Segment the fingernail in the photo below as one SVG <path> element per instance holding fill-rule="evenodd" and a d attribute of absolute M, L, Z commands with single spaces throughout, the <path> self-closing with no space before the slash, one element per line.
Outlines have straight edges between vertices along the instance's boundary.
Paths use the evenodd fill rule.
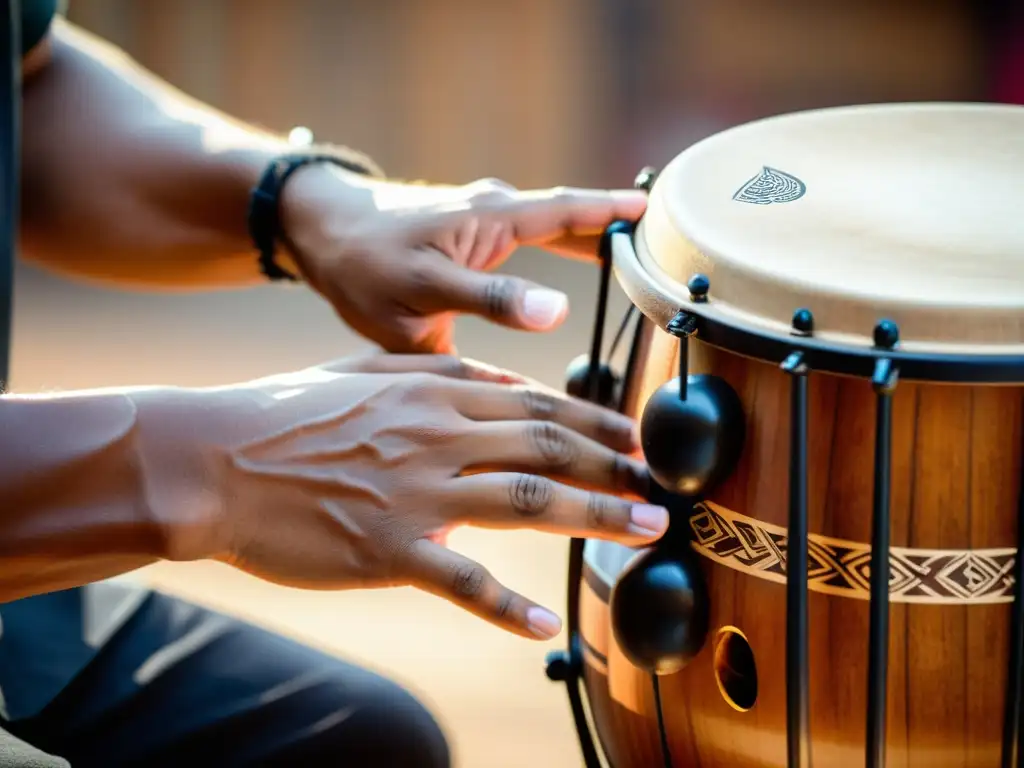
<path fill-rule="evenodd" d="M 554 614 L 546 609 L 539 607 L 531 607 L 527 612 L 527 623 L 530 630 L 539 637 L 547 639 L 555 637 L 561 630 L 561 620 Z"/>
<path fill-rule="evenodd" d="M 523 300 L 522 310 L 524 315 L 531 325 L 542 327 L 548 327 L 555 323 L 564 313 L 568 304 L 568 299 L 566 295 L 560 292 L 544 288 L 535 288 L 527 291 Z"/>
<path fill-rule="evenodd" d="M 653 505 L 637 504 L 632 507 L 630 517 L 631 524 L 630 528 L 635 533 L 645 536 L 659 536 L 667 530 L 669 519 L 668 511 L 662 507 Z"/>

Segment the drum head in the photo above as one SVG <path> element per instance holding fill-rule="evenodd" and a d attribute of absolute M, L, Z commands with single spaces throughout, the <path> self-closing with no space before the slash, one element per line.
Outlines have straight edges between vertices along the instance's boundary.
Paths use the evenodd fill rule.
<path fill-rule="evenodd" d="M 813 312 L 815 335 L 843 343 L 870 345 L 873 326 L 883 317 L 898 323 L 904 349 L 1024 353 L 1024 107 L 973 104 L 904 104 L 853 107 L 805 112 L 758 121 L 717 134 L 687 149 L 666 167 L 653 187 L 648 211 L 639 227 L 636 247 L 642 266 L 668 295 L 686 297 L 686 283 L 695 272 L 710 276 L 710 308 L 737 321 L 786 333 L 795 310 L 807 307 Z"/>

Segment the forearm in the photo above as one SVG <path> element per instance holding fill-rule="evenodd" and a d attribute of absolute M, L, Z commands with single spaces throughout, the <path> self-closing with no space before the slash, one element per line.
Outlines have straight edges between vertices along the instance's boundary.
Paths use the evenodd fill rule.
<path fill-rule="evenodd" d="M 52 33 L 52 58 L 26 82 L 24 99 L 22 253 L 26 259 L 68 274 L 147 287 L 217 287 L 250 284 L 261 280 L 257 260 L 247 232 L 246 214 L 250 192 L 271 159 L 290 148 L 284 139 L 232 120 L 176 91 L 109 46 L 66 23 L 55 23 Z"/>
<path fill-rule="evenodd" d="M 145 394 L 113 391 L 52 396 L 5 396 L 0 399 L 0 544 L 0 602 L 80 585 L 130 571 L 172 554 L 177 542 L 187 541 L 190 511 L 198 519 L 208 511 L 201 508 L 203 493 L 189 490 L 206 485 L 202 471 L 183 465 L 173 450 L 162 451 L 171 465 L 158 470 L 149 464 L 160 452 L 151 435 L 162 432 L 149 422 L 158 417 L 141 412 L 136 400 Z M 158 486 L 157 478 L 178 476 L 180 485 L 174 494 Z M 179 519 L 168 520 L 172 508 Z"/>

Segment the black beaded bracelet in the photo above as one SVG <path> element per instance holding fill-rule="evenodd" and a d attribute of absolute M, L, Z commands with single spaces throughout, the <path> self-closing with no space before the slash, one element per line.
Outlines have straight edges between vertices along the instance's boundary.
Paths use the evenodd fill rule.
<path fill-rule="evenodd" d="M 281 267 L 276 260 L 277 244 L 281 238 L 280 197 L 286 181 L 296 171 L 307 164 L 324 162 L 333 164 L 363 175 L 377 175 L 374 168 L 354 162 L 345 152 L 324 147 L 302 150 L 281 156 L 272 161 L 251 193 L 247 217 L 249 234 L 259 254 L 259 261 L 262 273 L 271 281 L 298 281 L 298 276 Z"/>

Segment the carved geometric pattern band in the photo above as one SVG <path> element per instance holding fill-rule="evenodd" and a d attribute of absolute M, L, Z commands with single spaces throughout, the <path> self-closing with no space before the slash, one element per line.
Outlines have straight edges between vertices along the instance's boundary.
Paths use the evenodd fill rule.
<path fill-rule="evenodd" d="M 1013 602 L 1013 573 L 1016 549 L 939 550 L 892 547 L 890 551 L 890 601 L 900 603 L 936 603 L 981 604 Z M 777 583 L 786 582 L 787 533 L 785 528 L 749 518 L 712 503 L 701 503 L 695 507 L 689 523 L 694 534 L 693 548 L 702 555 L 726 567 Z M 820 593 L 866 600 L 870 599 L 870 545 L 810 534 L 808 548 L 809 589 Z"/>

